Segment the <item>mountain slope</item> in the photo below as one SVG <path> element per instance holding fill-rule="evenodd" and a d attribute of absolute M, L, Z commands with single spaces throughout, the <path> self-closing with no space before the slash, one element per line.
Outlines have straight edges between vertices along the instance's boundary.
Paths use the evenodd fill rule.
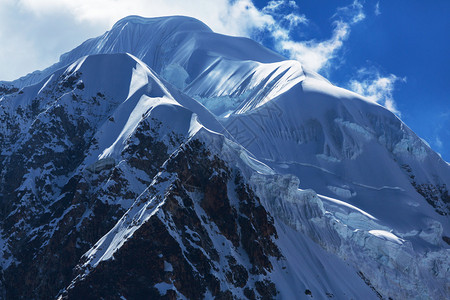
<path fill-rule="evenodd" d="M 301 295 L 317 298 L 390 298 L 445 299 L 449 289 L 449 201 L 450 167 L 390 111 L 353 93 L 336 87 L 320 76 L 250 40 L 215 34 L 201 22 L 188 17 L 144 18 L 133 16 L 119 21 L 108 33 L 88 41 L 62 56 L 61 61 L 45 70 L 2 85 L 0 92 L 0 164 L 0 216 L 1 294 L 9 298 L 140 298 L 144 297 L 179 298 L 292 298 Z"/>
<path fill-rule="evenodd" d="M 219 125 L 209 113 L 196 102 L 186 97 L 178 98 L 180 102 L 175 100 L 157 77 L 141 62 L 126 54 L 85 57 L 67 68 L 56 72 L 45 81 L 3 98 L 1 102 L 2 130 L 1 176 L 3 257 L 2 266 L 6 289 L 9 295 L 49 298 L 54 297 L 65 281 L 70 280 L 71 270 L 81 255 L 109 229 L 150 182 L 160 166 L 183 141 L 201 127 L 200 122 L 210 123 L 211 128 L 221 129 Z M 26 288 L 18 288 L 17 276 L 28 278 Z M 168 116 L 175 117 L 176 122 L 167 122 Z M 187 107 L 195 107 L 197 114 L 192 113 Z M 48 270 L 47 265 L 55 266 Z"/>
<path fill-rule="evenodd" d="M 273 297 L 277 295 L 294 295 L 308 290 L 322 296 L 327 293 L 373 297 L 373 293 L 351 268 L 342 265 L 341 270 L 356 281 L 349 285 L 337 276 L 319 280 L 298 272 L 298 264 L 314 258 L 318 263 L 303 267 L 309 273 L 320 274 L 322 264 L 333 268 L 340 262 L 310 242 L 307 249 L 315 247 L 315 254 L 292 253 L 296 246 L 288 241 L 291 236 L 306 239 L 272 218 L 248 184 L 248 177 L 255 172 L 273 174 L 271 169 L 251 158 L 247 151 L 218 132 L 223 129 L 211 114 L 195 101 L 169 88 L 142 62 L 127 54 L 85 56 L 66 68 L 58 71 L 39 84 L 2 98 L 2 115 L 5 127 L 2 131 L 2 164 L 6 166 L 2 173 L 2 289 L 7 298 L 53 298 L 62 290 L 61 298 L 72 298 L 102 296 L 136 298 L 146 295 L 195 298 L 212 296 L 219 297 Z M 287 279 L 297 284 L 280 290 Z M 20 114 L 22 119 L 8 118 L 9 113 Z"/>
<path fill-rule="evenodd" d="M 154 18 L 144 18 L 137 16 L 129 16 L 117 22 L 110 31 L 99 37 L 88 40 L 71 51 L 62 55 L 59 62 L 42 71 L 37 71 L 12 82 L 13 86 L 20 87 L 37 83 L 58 69 L 66 66 L 86 55 L 120 53 L 130 53 L 140 59 L 159 74 L 168 74 L 172 73 L 177 77 L 187 76 L 186 81 L 192 81 L 205 69 L 212 65 L 217 58 L 222 58 L 226 60 L 254 60 L 262 62 L 275 62 L 284 60 L 283 57 L 263 47 L 250 39 L 226 36 L 214 33 L 204 24 L 196 19 L 181 16 Z M 185 70 L 179 73 L 180 68 Z"/>
<path fill-rule="evenodd" d="M 380 106 L 369 102 L 355 94 L 333 86 L 323 80 L 307 77 L 287 91 L 255 108 L 242 113 L 238 111 L 222 120 L 228 131 L 258 159 L 275 169 L 276 173 L 296 175 L 300 180 L 296 183 L 302 188 L 310 188 L 315 191 L 330 219 L 312 229 L 302 224 L 307 217 L 292 214 L 298 208 L 268 208 L 272 213 L 311 237 L 328 250 L 349 261 L 364 274 L 382 295 L 388 295 L 394 298 L 414 298 L 419 290 L 420 297 L 440 299 L 445 297 L 445 291 L 450 285 L 448 280 L 449 270 L 448 258 L 450 254 L 448 246 L 450 202 L 448 187 L 450 182 L 450 166 L 393 114 Z M 401 286 L 401 291 L 392 291 L 392 286 Z M 263 189 L 262 196 L 271 192 Z M 287 189 L 278 187 L 276 191 Z M 344 224 L 343 228 L 334 224 Z M 324 226 L 332 227 L 324 231 Z M 380 239 L 386 240 L 380 244 Z"/>

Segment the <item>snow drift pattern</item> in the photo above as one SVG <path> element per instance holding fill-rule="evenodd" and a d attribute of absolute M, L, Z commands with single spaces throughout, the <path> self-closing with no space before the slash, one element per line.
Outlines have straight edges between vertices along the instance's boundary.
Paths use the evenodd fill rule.
<path fill-rule="evenodd" d="M 334 86 L 322 77 L 248 39 L 219 35 L 197 20 L 185 16 L 149 19 L 133 16 L 121 20 L 102 36 L 89 40 L 61 57 L 59 62 L 45 70 L 33 73 L 0 87 L 0 200 L 0 251 L 1 261 L 0 296 L 8 298 L 65 298 L 96 297 L 136 299 L 146 297 L 174 299 L 179 298 L 259 299 L 309 297 L 322 299 L 373 298 L 445 299 L 449 289 L 449 201 L 450 167 L 391 112 L 353 93 Z"/>

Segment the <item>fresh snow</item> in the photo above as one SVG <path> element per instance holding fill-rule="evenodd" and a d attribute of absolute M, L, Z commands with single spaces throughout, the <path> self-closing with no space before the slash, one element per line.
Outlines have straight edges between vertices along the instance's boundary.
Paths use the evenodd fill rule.
<path fill-rule="evenodd" d="M 114 165 L 131 177 L 130 187 L 142 194 L 133 202 L 120 203 L 127 211 L 114 227 L 85 254 L 85 266 L 96 267 L 101 261 L 114 259 L 114 254 L 144 222 L 163 213 L 160 209 L 166 186 L 157 186 L 155 195 L 147 194 L 149 190 L 139 179 L 146 176 L 121 162 L 128 143 L 142 120 L 155 119 L 165 124 L 157 131 L 162 141 L 169 145 L 169 133 L 178 134 L 184 142 L 197 137 L 230 164 L 238 166 L 251 183 L 266 209 L 274 218 L 279 237 L 276 241 L 286 259 L 283 265 L 277 262 L 270 276 L 280 290 L 280 298 L 292 298 L 311 290 L 313 298 L 335 297 L 339 299 L 377 297 L 364 280 L 385 297 L 425 299 L 429 298 L 444 299 L 450 288 L 449 248 L 442 238 L 450 236 L 449 215 L 440 215 L 418 192 L 414 186 L 450 187 L 450 166 L 395 115 L 381 106 L 357 94 L 335 86 L 320 76 L 248 39 L 224 36 L 214 33 L 200 21 L 188 17 L 146 18 L 132 16 L 123 19 L 102 36 L 91 39 L 61 57 L 59 62 L 45 70 L 32 73 L 13 82 L 22 92 L 1 97 L 0 112 L 14 113 L 18 108 L 28 106 L 37 98 L 42 107 L 48 107 L 32 122 L 19 120 L 20 142 L 28 138 L 35 122 L 48 122 L 48 109 L 61 105 L 71 112 L 80 110 L 95 132 L 96 147 L 89 150 L 81 167 L 89 171 Z M 61 77 L 68 78 L 75 75 L 85 90 L 67 92 L 55 100 L 48 97 Z M 78 94 L 88 98 L 104 96 L 98 108 L 77 103 L 72 98 Z M 35 178 L 41 170 L 29 169 L 21 190 L 33 190 Z M 236 251 L 225 238 L 218 236 L 213 245 L 225 253 Z M 0 238 L 0 255 L 7 252 L 6 237 Z M 173 285 L 163 284 L 156 287 L 164 294 Z M 2 155 L 13 153 L 14 147 L 2 150 Z M 197 215 L 204 214 L 199 206 L 194 204 Z M 3 268 L 7 267 L 14 259 L 4 261 Z M 169 148 L 169 153 L 176 153 L 180 148 Z"/>

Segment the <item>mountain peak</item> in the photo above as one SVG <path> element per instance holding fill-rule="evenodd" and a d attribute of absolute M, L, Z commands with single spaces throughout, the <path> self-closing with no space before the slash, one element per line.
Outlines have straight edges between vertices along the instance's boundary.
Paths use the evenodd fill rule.
<path fill-rule="evenodd" d="M 212 30 L 205 24 L 199 20 L 191 17 L 178 15 L 176 16 L 169 16 L 149 18 L 136 15 L 131 15 L 121 19 L 114 24 L 111 30 L 112 31 L 118 28 L 122 29 L 125 26 L 130 24 L 135 25 L 141 25 L 154 27 L 159 28 L 163 27 L 167 29 L 171 28 L 180 31 L 199 31 L 212 32 Z"/>
<path fill-rule="evenodd" d="M 129 16 L 116 23 L 112 29 L 101 36 L 89 40 L 62 56 L 60 61 L 47 69 L 15 81 L 20 90 L 10 85 L 0 86 L 0 166 L 0 294 L 13 298 L 53 298 L 60 292 L 61 299 L 98 298 L 188 298 L 255 299 L 296 298 L 303 294 L 316 298 L 357 298 L 444 299 L 448 290 L 450 230 L 449 166 L 391 112 L 353 93 L 334 86 L 326 80 L 249 39 L 216 34 L 200 21 L 182 16 L 154 18 Z"/>
<path fill-rule="evenodd" d="M 165 78 L 175 68 L 180 71 L 180 67 L 185 71 L 180 75 L 185 77 L 180 84 L 184 85 L 189 83 L 199 76 L 201 72 L 211 66 L 219 59 L 234 61 L 252 61 L 264 63 L 283 62 L 286 58 L 264 47 L 251 39 L 240 37 L 235 37 L 214 33 L 207 25 L 196 19 L 184 16 L 177 16 L 150 18 L 135 16 L 129 16 L 120 20 L 108 31 L 98 37 L 87 40 L 77 47 L 61 56 L 59 62 L 41 71 L 35 71 L 10 83 L 19 88 L 32 85 L 44 79 L 55 71 L 72 63 L 83 56 L 97 54 L 129 53 L 137 57 Z"/>

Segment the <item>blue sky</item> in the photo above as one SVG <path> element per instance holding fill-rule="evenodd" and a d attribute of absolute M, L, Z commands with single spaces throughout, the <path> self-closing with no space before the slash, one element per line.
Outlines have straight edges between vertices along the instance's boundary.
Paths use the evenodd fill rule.
<path fill-rule="evenodd" d="M 450 0 L 436 0 L 427 2 L 416 0 L 339 0 L 277 0 L 273 1 L 245 0 L 190 0 L 130 0 L 126 1 L 116 0 L 0 0 L 0 80 L 11 80 L 34 70 L 44 68 L 58 60 L 59 55 L 73 48 L 88 38 L 99 35 L 110 28 L 117 20 L 127 15 L 136 14 L 148 17 L 179 14 L 195 17 L 203 21 L 215 31 L 226 34 L 251 37 L 318 72 L 335 84 L 360 93 L 392 110 L 412 129 L 429 143 L 446 161 L 450 161 L 450 37 Z"/>
<path fill-rule="evenodd" d="M 390 98 L 395 111 L 408 126 L 429 143 L 434 150 L 440 153 L 446 161 L 450 160 L 450 1 L 440 0 L 430 2 L 401 0 L 391 1 L 355 1 L 296 0 L 297 7 L 282 6 L 280 14 L 285 15 L 295 11 L 305 17 L 308 21 L 298 25 L 295 29 L 291 29 L 292 38 L 299 41 L 315 40 L 320 43 L 331 38 L 336 27 L 336 20 L 343 17 L 348 19 L 358 14 L 358 9 L 354 7 L 346 11 L 347 16 L 338 16 L 339 8 L 351 7 L 358 3 L 362 6 L 360 13 L 365 14 L 363 19 L 350 25 L 348 36 L 344 39 L 343 44 L 336 52 L 336 56 L 328 61 L 328 65 L 317 71 L 337 85 L 362 93 L 361 89 L 366 89 L 366 95 L 371 96 L 371 93 L 381 98 Z M 262 39 L 266 45 L 280 51 L 271 40 Z M 267 1 L 258 1 L 254 4 L 260 8 L 267 6 Z M 376 88 L 377 80 L 384 88 Z"/>

